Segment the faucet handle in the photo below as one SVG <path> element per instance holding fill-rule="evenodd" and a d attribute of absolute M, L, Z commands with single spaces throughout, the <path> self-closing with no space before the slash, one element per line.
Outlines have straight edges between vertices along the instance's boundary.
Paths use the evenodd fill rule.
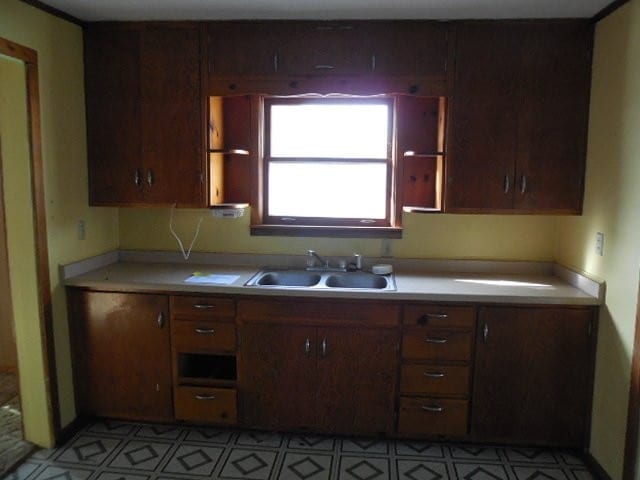
<path fill-rule="evenodd" d="M 355 253 L 353 254 L 355 266 L 357 270 L 362 270 L 362 261 L 363 259 L 361 254 Z"/>

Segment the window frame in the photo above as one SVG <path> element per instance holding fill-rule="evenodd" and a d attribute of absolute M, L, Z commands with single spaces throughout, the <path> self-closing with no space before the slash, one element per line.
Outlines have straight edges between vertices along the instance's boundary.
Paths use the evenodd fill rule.
<path fill-rule="evenodd" d="M 262 225 L 278 228 L 292 227 L 297 228 L 313 227 L 338 228 L 345 227 L 354 228 L 395 229 L 395 182 L 396 168 L 395 147 L 396 97 L 392 95 L 383 95 L 373 97 L 339 96 L 287 97 L 268 96 L 262 97 L 263 123 L 262 129 L 263 147 L 261 162 L 263 174 L 262 191 L 262 202 L 263 208 Z M 304 161 L 328 163 L 335 162 L 342 163 L 383 163 L 387 166 L 386 181 L 385 208 L 385 218 L 378 219 L 356 218 L 276 216 L 269 214 L 269 172 L 271 163 L 299 162 Z M 343 105 L 364 103 L 379 104 L 386 104 L 388 108 L 387 143 L 387 155 L 385 159 L 353 158 L 332 157 L 328 158 L 296 157 L 271 157 L 271 116 L 270 112 L 273 105 L 330 104 L 339 104 Z"/>

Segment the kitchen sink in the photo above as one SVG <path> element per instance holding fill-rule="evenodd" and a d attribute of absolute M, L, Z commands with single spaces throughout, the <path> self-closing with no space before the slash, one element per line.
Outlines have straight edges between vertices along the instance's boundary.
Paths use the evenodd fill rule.
<path fill-rule="evenodd" d="M 303 287 L 310 287 L 319 283 L 321 279 L 321 275 L 315 272 L 299 271 L 274 271 L 272 272 L 266 272 L 258 278 L 256 284 L 262 286 L 280 286 Z"/>
<path fill-rule="evenodd" d="M 328 276 L 325 282 L 326 286 L 330 288 L 341 288 L 374 289 L 385 289 L 388 285 L 388 280 L 385 276 L 362 272 L 352 272 L 354 273 L 334 274 Z"/>
<path fill-rule="evenodd" d="M 255 287 L 280 288 L 287 288 L 321 290 L 355 290 L 392 291 L 396 290 L 394 274 L 380 275 L 359 271 L 354 272 L 314 271 L 295 269 L 263 268 L 247 282 L 244 286 Z"/>

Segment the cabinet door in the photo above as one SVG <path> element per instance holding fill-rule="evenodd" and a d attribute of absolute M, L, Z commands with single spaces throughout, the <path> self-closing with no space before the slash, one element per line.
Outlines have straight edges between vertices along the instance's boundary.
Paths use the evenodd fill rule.
<path fill-rule="evenodd" d="M 205 147 L 203 139 L 205 124 L 202 114 L 203 102 L 200 85 L 200 30 L 193 26 L 166 26 L 160 27 L 146 26 L 143 34 L 141 79 L 142 85 L 142 126 L 145 193 L 145 202 L 150 204 L 165 203 L 177 203 L 182 205 L 203 206 L 206 202 L 206 188 L 204 180 Z"/>
<path fill-rule="evenodd" d="M 318 398 L 317 408 L 318 426 L 321 430 L 336 433 L 389 433 L 393 432 L 394 404 L 398 364 L 398 334 L 395 330 L 381 329 L 366 329 L 320 328 L 318 332 L 318 378 L 317 382 Z"/>
<path fill-rule="evenodd" d="M 238 369 L 238 391 L 241 413 L 241 423 L 251 427 L 275 429 L 303 429 L 316 427 L 316 337 L 314 328 L 304 327 L 252 324 L 246 324 L 239 327 Z"/>
<path fill-rule="evenodd" d="M 391 22 L 373 22 L 366 26 L 368 34 L 368 42 L 374 54 L 372 69 L 374 74 L 397 76 L 442 76 L 446 75 L 447 58 L 448 26 L 442 22 L 410 21 L 393 21 Z"/>
<path fill-rule="evenodd" d="M 279 22 L 211 22 L 208 28 L 208 50 L 209 60 L 208 64 L 209 74 L 213 79 L 220 77 L 246 77 L 275 75 L 278 70 Z"/>
<path fill-rule="evenodd" d="M 73 339 L 75 383 L 81 414 L 138 420 L 165 421 L 173 419 L 171 376 L 170 337 L 168 321 L 168 299 L 162 295 L 70 291 L 70 328 Z"/>
<path fill-rule="evenodd" d="M 592 368 L 590 325 L 593 315 L 591 309 L 547 308 L 495 308 L 481 308 L 479 319 L 472 407 L 472 433 L 485 441 L 498 441 L 581 447 L 585 443 L 590 405 L 590 376 Z"/>
<path fill-rule="evenodd" d="M 280 72 L 287 75 L 355 75 L 372 73 L 372 55 L 371 46 L 367 41 L 366 31 L 359 22 L 297 22 L 282 27 L 285 31 L 283 44 L 281 48 L 280 63 Z"/>
<path fill-rule="evenodd" d="M 522 99 L 518 130 L 518 142 L 519 146 L 516 177 L 515 208 L 531 210 L 558 210 L 569 213 L 581 212 L 585 158 L 586 152 L 593 26 L 587 23 L 578 23 L 574 25 L 545 25 L 529 27 L 523 44 L 522 65 Z"/>
<path fill-rule="evenodd" d="M 90 26 L 85 29 L 85 64 L 89 190 L 89 201 L 91 205 L 116 205 L 124 203 L 140 203 L 143 196 L 141 162 L 140 114 L 140 80 L 139 76 L 140 54 L 140 30 L 135 28 L 111 28 Z"/>
<path fill-rule="evenodd" d="M 518 80 L 521 34 L 518 27 L 505 25 L 490 24 L 486 25 L 463 25 L 458 27 L 455 66 L 455 75 L 450 114 L 450 132 L 447 165 L 446 198 L 445 205 L 446 211 L 498 210 L 511 209 L 513 205 L 514 172 L 516 159 Z"/>

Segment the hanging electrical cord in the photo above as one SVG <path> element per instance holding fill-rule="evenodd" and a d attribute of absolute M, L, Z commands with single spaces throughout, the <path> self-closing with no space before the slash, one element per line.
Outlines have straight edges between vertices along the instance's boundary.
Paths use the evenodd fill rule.
<path fill-rule="evenodd" d="M 173 217 L 176 204 L 173 204 L 170 213 L 169 228 L 171 233 L 177 241 L 180 247 L 182 253 L 185 260 L 188 260 L 192 250 L 194 244 L 199 234 L 200 229 L 202 222 L 204 218 L 204 213 L 200 218 L 197 225 L 195 233 L 187 251 L 186 252 L 182 241 L 175 231 L 173 227 Z"/>

